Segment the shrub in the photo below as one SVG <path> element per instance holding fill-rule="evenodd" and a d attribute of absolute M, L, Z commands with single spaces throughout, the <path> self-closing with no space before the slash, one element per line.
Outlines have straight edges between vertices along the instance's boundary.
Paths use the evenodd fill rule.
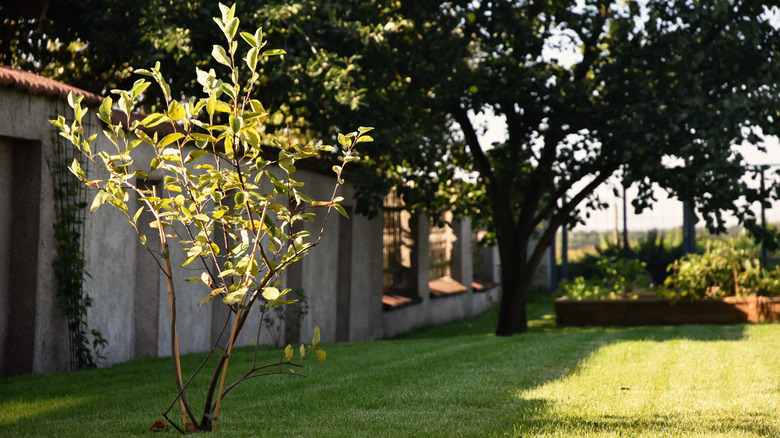
<path fill-rule="evenodd" d="M 578 300 L 591 299 L 614 299 L 622 297 L 638 289 L 650 288 L 652 282 L 646 270 L 646 264 L 638 260 L 613 257 L 601 257 L 592 266 L 596 273 L 588 279 L 580 276 L 570 281 L 565 280 L 560 283 L 558 290 L 559 295 Z"/>
<path fill-rule="evenodd" d="M 163 416 L 180 431 L 215 431 L 221 399 L 237 384 L 248 379 L 269 374 L 292 374 L 312 354 L 324 361 L 326 353 L 318 346 L 320 330 L 316 329 L 310 346 L 301 345 L 297 355 L 289 344 L 273 363 L 259 363 L 257 348 L 252 366 L 232 383 L 225 380 L 233 345 L 250 315 L 259 317 L 261 329 L 264 314 L 270 309 L 294 302 L 285 297 L 289 289 L 280 289 L 282 273 L 319 243 L 329 214 L 334 209 L 347 216 L 336 195 L 346 163 L 359 159 L 354 151 L 358 142 L 371 141 L 366 127 L 348 135 L 338 134 L 339 148 L 310 143 L 303 145 L 280 142 L 266 134 L 263 124 L 267 114 L 262 104 L 251 96 L 258 79 L 257 66 L 271 56 L 284 54 L 283 50 L 266 50 L 261 28 L 254 33 L 239 33 L 249 47 L 243 59 L 236 55 L 239 22 L 234 7 L 220 5 L 221 17 L 214 18 L 227 39 L 226 46 L 215 45 L 211 56 L 230 73 L 223 78 L 213 70 L 196 72 L 206 97 L 183 102 L 176 100 L 159 67 L 135 72 L 150 78 L 160 87 L 167 108 L 138 120 L 130 115 L 152 82 L 140 78 L 129 90 L 111 90 L 118 100 L 106 97 L 96 116 L 106 124 L 105 135 L 112 145 L 105 151 L 95 141 L 96 135 L 86 138 L 82 120 L 87 113 L 79 97 L 68 96 L 76 119 L 69 125 L 61 115 L 54 123 L 91 163 L 89 176 L 75 159 L 69 169 L 87 185 L 99 189 L 90 208 L 91 212 L 109 203 L 124 213 L 151 254 L 155 254 L 167 280 L 171 320 L 171 353 L 177 394 Z M 229 307 L 222 335 L 194 373 L 200 372 L 212 356 L 217 357 L 201 413 L 193 410 L 188 397 L 193 376 L 184 381 L 179 360 L 176 321 L 177 308 L 174 275 L 196 270 L 190 281 L 202 283 L 207 291 L 200 305 L 212 302 Z M 333 166 L 336 176 L 332 198 L 322 201 L 313 200 L 303 192 L 304 184 L 293 179 L 297 162 L 330 150 L 341 151 L 341 163 Z M 137 223 L 145 211 L 152 216 L 161 251 L 149 246 Z M 185 254 L 187 270 L 172 270 L 168 239 L 178 239 L 178 245 Z M 301 231 L 303 222 L 312 221 L 312 208 L 326 209 L 326 218 L 318 232 Z M 151 148 L 154 157 L 146 167 L 134 162 L 134 148 Z M 171 421 L 168 414 L 175 405 L 181 405 L 181 424 Z M 128 208 L 129 192 L 135 192 L 141 206 L 136 212 Z M 173 131 L 160 139 L 154 127 L 165 124 Z M 115 123 L 112 114 L 115 103 L 124 120 Z M 239 65 L 245 64 L 249 72 L 239 72 Z M 159 190 L 150 180 L 161 181 Z"/>
<path fill-rule="evenodd" d="M 702 254 L 690 254 L 677 260 L 667 268 L 670 274 L 665 283 L 668 289 L 660 291 L 659 295 L 676 299 L 689 299 L 694 300 L 711 298 L 716 299 L 728 296 L 747 296 L 752 294 L 771 295 L 780 295 L 780 268 L 769 270 L 763 269 L 755 246 L 736 247 L 733 242 L 715 241 L 708 243 L 706 252 Z"/>

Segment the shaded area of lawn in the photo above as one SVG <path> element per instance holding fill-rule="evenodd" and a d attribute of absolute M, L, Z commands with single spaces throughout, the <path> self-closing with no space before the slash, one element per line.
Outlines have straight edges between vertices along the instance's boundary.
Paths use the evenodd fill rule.
<path fill-rule="evenodd" d="M 556 329 L 550 322 L 551 303 L 541 299 L 534 303 L 531 333 L 510 338 L 493 337 L 495 310 L 469 320 L 416 332 L 403 338 L 376 342 L 325 345 L 329 359 L 322 364 L 312 363 L 306 367 L 307 379 L 283 376 L 256 379 L 240 386 L 226 398 L 221 411 L 219 436 L 536 436 L 768 436 L 780 434 L 780 378 L 777 373 L 780 327 L 773 325 Z M 145 435 L 173 394 L 169 359 L 141 360 L 93 371 L 16 377 L 0 381 L 0 436 L 110 436 Z M 251 360 L 250 349 L 241 349 L 231 361 L 234 372 Z M 264 349 L 269 359 L 277 357 L 281 348 Z M 195 367 L 197 357 L 187 357 L 187 367 Z"/>

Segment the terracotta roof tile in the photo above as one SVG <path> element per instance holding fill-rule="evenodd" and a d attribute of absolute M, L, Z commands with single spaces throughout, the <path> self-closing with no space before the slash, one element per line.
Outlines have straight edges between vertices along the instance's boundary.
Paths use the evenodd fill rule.
<path fill-rule="evenodd" d="M 81 89 L 26 71 L 0 65 L 0 87 L 12 88 L 24 92 L 35 95 L 51 96 L 62 99 L 66 99 L 69 92 L 84 96 L 83 102 L 88 105 L 98 105 L 102 101 L 101 97 Z"/>
<path fill-rule="evenodd" d="M 430 295 L 434 298 L 463 293 L 467 292 L 468 288 L 460 283 L 450 278 L 444 277 L 437 279 L 428 282 Z"/>

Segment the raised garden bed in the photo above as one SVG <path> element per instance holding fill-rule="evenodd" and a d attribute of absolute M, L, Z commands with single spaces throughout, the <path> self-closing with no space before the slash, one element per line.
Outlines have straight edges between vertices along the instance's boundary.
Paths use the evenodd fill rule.
<path fill-rule="evenodd" d="M 729 297 L 719 300 L 681 301 L 674 303 L 670 300 L 652 297 L 641 297 L 634 299 L 602 300 L 574 300 L 562 298 L 555 301 L 556 321 L 559 326 L 621 326 L 699 324 L 734 324 L 750 322 L 780 322 L 780 297 L 750 296 L 752 297 Z"/>

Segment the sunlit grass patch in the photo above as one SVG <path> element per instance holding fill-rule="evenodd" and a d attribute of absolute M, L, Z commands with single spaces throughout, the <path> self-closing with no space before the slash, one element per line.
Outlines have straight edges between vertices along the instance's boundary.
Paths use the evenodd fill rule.
<path fill-rule="evenodd" d="M 517 392 L 520 399 L 544 406 L 544 416 L 534 417 L 532 409 L 516 427 L 514 435 L 521 436 L 532 431 L 539 436 L 776 436 L 780 433 L 780 399 L 776 390 L 780 382 L 780 340 L 767 336 L 774 326 L 744 326 L 743 338 L 738 340 L 702 340 L 698 339 L 634 340 L 611 343 L 594 351 L 568 375 L 535 388 Z"/>

